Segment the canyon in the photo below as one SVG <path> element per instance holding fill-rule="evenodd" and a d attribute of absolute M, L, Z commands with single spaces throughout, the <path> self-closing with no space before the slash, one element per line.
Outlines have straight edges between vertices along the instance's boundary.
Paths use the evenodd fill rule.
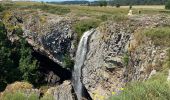
<path fill-rule="evenodd" d="M 103 100 L 107 99 L 113 95 L 113 92 L 118 95 L 122 92 L 122 88 L 124 88 L 128 82 L 140 81 L 144 81 L 149 79 L 153 74 L 153 72 L 157 73 L 161 70 L 164 63 L 167 60 L 168 56 L 169 45 L 157 45 L 152 38 L 144 34 L 144 30 L 166 27 L 170 26 L 170 22 L 169 15 L 163 15 L 159 14 L 155 15 L 141 15 L 125 16 L 126 18 L 119 21 L 106 21 L 101 23 L 98 27 L 94 28 L 84 31 L 80 39 L 78 39 L 78 34 L 73 28 L 75 23 L 80 20 L 87 17 L 80 18 L 76 20 L 71 16 L 62 16 L 50 14 L 44 16 L 42 12 L 38 12 L 31 14 L 25 14 L 29 12 L 20 11 L 20 12 L 11 11 L 9 18 L 3 19 L 2 18 L 2 22 L 4 22 L 7 33 L 8 39 L 12 42 L 18 41 L 20 37 L 14 31 L 9 29 L 8 24 L 15 26 L 20 25 L 23 31 L 22 35 L 28 43 L 33 49 L 32 55 L 40 62 L 40 69 L 44 78 L 42 81 L 51 86 L 48 89 L 44 95 L 50 94 L 56 100 L 94 100 L 95 98 L 99 98 L 96 100 Z M 74 64 L 67 66 L 67 62 L 74 62 Z M 40 90 L 36 89 L 37 92 L 40 96 Z M 45 17 L 45 21 L 42 21 L 42 16 Z M 29 90 L 35 92 L 33 88 Z"/>

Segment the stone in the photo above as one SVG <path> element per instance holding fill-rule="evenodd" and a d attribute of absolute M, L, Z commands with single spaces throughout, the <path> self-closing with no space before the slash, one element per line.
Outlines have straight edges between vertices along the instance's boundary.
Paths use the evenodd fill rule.
<path fill-rule="evenodd" d="M 156 74 L 156 70 L 152 70 L 148 78 L 148 79 L 152 77 L 152 76 Z"/>
<path fill-rule="evenodd" d="M 168 74 L 167 81 L 170 82 L 170 71 L 169 69 Z"/>
<path fill-rule="evenodd" d="M 46 95 L 51 94 L 53 96 L 54 100 L 75 100 L 75 97 L 73 93 L 73 88 L 71 84 L 71 81 L 64 81 L 63 84 L 62 84 L 58 86 L 49 88 L 45 94 Z"/>

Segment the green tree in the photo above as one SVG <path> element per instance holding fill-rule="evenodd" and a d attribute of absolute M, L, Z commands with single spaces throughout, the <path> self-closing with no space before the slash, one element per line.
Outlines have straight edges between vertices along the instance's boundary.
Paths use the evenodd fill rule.
<path fill-rule="evenodd" d="M 16 52 L 18 52 L 18 49 L 14 48 L 13 47 L 7 37 L 6 34 L 5 28 L 3 23 L 1 21 L 0 23 L 0 74 L 1 72 L 0 77 L 0 91 L 2 91 L 8 83 L 14 82 L 16 80 L 20 80 L 20 72 L 18 68 L 16 67 L 18 67 L 17 62 L 18 58 L 16 57 L 20 55 Z"/>
<path fill-rule="evenodd" d="M 32 49 L 31 48 L 25 40 L 24 38 L 17 42 L 13 43 L 10 42 L 10 40 L 8 40 L 7 33 L 4 25 L 0 20 L 0 74 L 0 91 L 4 90 L 4 89 L 8 83 L 9 84 L 15 81 L 19 81 L 24 80 L 28 81 L 34 84 L 34 85 L 36 84 L 40 77 L 39 77 L 40 75 L 38 70 L 39 64 L 37 60 L 33 57 L 31 53 L 32 53 Z M 18 29 L 14 31 L 19 35 L 23 32 L 22 31 L 21 29 Z"/>
<path fill-rule="evenodd" d="M 170 9 L 170 0 L 168 0 L 165 5 L 165 9 Z"/>
<path fill-rule="evenodd" d="M 99 3 L 100 7 L 105 6 L 107 6 L 107 1 L 105 0 L 100 0 Z"/>
<path fill-rule="evenodd" d="M 1 12 L 6 9 L 4 7 L 1 3 L 0 6 L 0 12 Z"/>
<path fill-rule="evenodd" d="M 21 57 L 19 61 L 19 69 L 22 73 L 23 74 L 22 77 L 23 79 L 30 82 L 34 84 L 38 81 L 39 73 L 37 70 L 38 68 L 38 61 L 33 57 L 31 53 L 32 53 L 32 51 L 30 47 L 28 46 L 27 42 L 23 39 L 22 38 L 20 42 L 21 44 L 21 50 L 20 48 Z"/>

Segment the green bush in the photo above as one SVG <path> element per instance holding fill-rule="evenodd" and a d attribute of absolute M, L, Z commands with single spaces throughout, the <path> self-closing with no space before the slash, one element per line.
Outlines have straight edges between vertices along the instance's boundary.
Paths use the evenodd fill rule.
<path fill-rule="evenodd" d="M 168 1 L 165 3 L 165 9 L 170 9 L 170 0 L 166 0 Z"/>
<path fill-rule="evenodd" d="M 105 0 L 100 0 L 99 3 L 100 7 L 107 6 L 107 1 Z"/>
<path fill-rule="evenodd" d="M 5 9 L 3 5 L 1 3 L 0 5 L 0 12 L 4 11 Z"/>
<path fill-rule="evenodd" d="M 120 22 L 128 20 L 128 17 L 124 15 L 120 14 L 116 15 L 113 15 L 112 18 L 113 21 Z"/>
<path fill-rule="evenodd" d="M 0 97 L 4 100 L 39 100 L 39 99 L 38 95 L 34 94 L 31 94 L 27 96 L 27 95 L 21 92 L 17 92 L 11 93 L 13 92 L 9 92 L 7 93 L 6 93 L 2 96 L 4 97 Z"/>
<path fill-rule="evenodd" d="M 22 28 L 20 27 L 15 29 L 14 30 L 14 34 L 17 34 L 17 36 L 21 36 L 23 32 Z"/>
<path fill-rule="evenodd" d="M 101 15 L 100 18 L 102 21 L 107 21 L 108 19 L 109 16 L 110 18 L 110 15 Z"/>
<path fill-rule="evenodd" d="M 153 78 L 151 78 L 151 79 L 144 82 L 137 82 L 131 83 L 125 87 L 125 88 L 122 92 L 121 94 L 116 96 L 116 95 L 111 97 L 110 100 L 169 100 L 170 96 L 170 85 L 167 81 L 166 83 L 166 78 L 165 76 L 167 75 L 160 73 L 157 75 L 153 76 Z"/>
<path fill-rule="evenodd" d="M 39 73 L 37 69 L 38 69 L 38 61 L 33 57 L 31 53 L 32 53 L 32 51 L 28 44 L 27 43 L 24 39 L 21 39 L 20 44 L 21 42 L 20 56 L 21 54 L 19 62 L 19 70 L 20 70 L 22 74 L 22 78 L 27 81 L 32 82 L 30 83 L 35 84 L 36 82 L 37 79 L 38 81 L 39 77 Z"/>
<path fill-rule="evenodd" d="M 170 68 L 170 48 L 168 51 L 168 55 L 167 64 L 168 68 Z"/>
<path fill-rule="evenodd" d="M 39 100 L 54 100 L 53 96 L 49 94 L 48 95 L 46 94 Z"/>
<path fill-rule="evenodd" d="M 20 80 L 20 74 L 21 76 L 20 72 L 17 67 L 18 67 L 19 55 L 19 50 L 18 48 L 14 48 L 10 41 L 8 39 L 6 35 L 6 31 L 3 23 L 1 21 L 0 24 L 0 74 L 1 72 L 0 77 L 1 77 L 0 80 L 0 91 L 4 90 L 7 84 L 15 81 L 16 80 Z"/>
<path fill-rule="evenodd" d="M 151 39 L 155 45 L 160 46 L 170 46 L 170 41 L 169 43 L 170 39 L 170 28 L 168 27 L 156 27 L 158 28 L 153 28 L 145 30 L 144 33 L 147 37 L 151 38 Z"/>
<path fill-rule="evenodd" d="M 129 55 L 126 53 L 123 58 L 124 65 L 127 66 L 129 62 Z"/>
<path fill-rule="evenodd" d="M 70 12 L 70 9 L 65 7 L 55 6 L 44 4 L 42 5 L 34 5 L 27 8 L 38 9 L 40 9 L 46 12 L 54 14 L 62 15 L 66 14 Z"/>
<path fill-rule="evenodd" d="M 72 69 L 74 66 L 74 62 L 75 61 L 71 60 L 71 58 L 69 54 L 66 54 L 64 57 L 64 66 L 65 68 Z"/>
<path fill-rule="evenodd" d="M 77 34 L 78 41 L 78 43 L 80 39 L 84 32 L 90 30 L 91 28 L 95 28 L 99 26 L 97 25 L 99 25 L 101 21 L 100 20 L 90 19 L 86 19 L 78 21 L 75 25 L 74 23 L 73 27 L 74 29 Z"/>
<path fill-rule="evenodd" d="M 6 35 L 7 34 L 3 23 L 1 21 L 0 24 L 0 74 L 0 91 L 2 91 L 4 90 L 6 85 L 11 83 L 15 81 L 25 80 L 30 82 L 34 84 L 35 85 L 39 79 L 40 74 L 38 70 L 39 64 L 37 60 L 33 57 L 31 53 L 32 53 L 32 49 L 28 44 L 25 39 L 21 39 L 20 41 L 13 43 L 11 43 L 10 39 L 9 41 Z M 17 35 L 18 34 L 21 34 L 22 30 L 20 28 L 15 31 Z"/>

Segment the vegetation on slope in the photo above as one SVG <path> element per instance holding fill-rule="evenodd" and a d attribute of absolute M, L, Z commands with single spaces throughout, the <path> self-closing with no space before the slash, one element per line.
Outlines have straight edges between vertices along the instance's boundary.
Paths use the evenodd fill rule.
<path fill-rule="evenodd" d="M 101 21 L 100 20 L 92 19 L 84 19 L 86 20 L 81 20 L 77 22 L 77 23 L 73 25 L 75 32 L 76 30 L 78 41 L 79 41 L 82 35 L 85 31 L 87 31 L 92 28 L 96 28 L 100 23 Z"/>
<path fill-rule="evenodd" d="M 42 5 L 38 5 L 28 6 L 28 8 L 31 7 L 29 8 L 36 9 L 41 9 L 41 10 L 46 12 L 49 13 L 55 14 L 62 15 L 66 14 L 70 12 L 70 9 L 68 8 L 56 6 L 53 6 L 44 4 Z"/>
<path fill-rule="evenodd" d="M 144 82 L 136 82 L 128 84 L 125 88 L 120 95 L 114 96 L 109 99 L 112 100 L 168 100 L 170 97 L 170 85 L 166 80 L 167 72 L 163 72 L 161 73 L 160 73 L 154 76 L 150 79 Z"/>
<path fill-rule="evenodd" d="M 153 28 L 145 30 L 144 33 L 147 37 L 151 38 L 152 42 L 153 40 L 154 45 L 159 46 L 170 46 L 170 41 L 169 43 L 170 39 L 170 28 L 168 27 L 155 27 L 157 28 Z"/>
<path fill-rule="evenodd" d="M 161 72 L 157 72 L 157 74 L 153 76 L 148 80 L 144 81 L 139 81 L 128 83 L 127 86 L 125 86 L 124 90 L 118 95 L 114 95 L 109 99 L 112 100 L 168 100 L 170 97 L 170 84 L 168 80 L 167 82 L 168 72 L 168 71 L 170 67 L 170 49 L 168 50 L 167 51 L 167 59 L 162 66 L 158 66 L 162 69 L 158 70 Z M 158 27 L 154 28 L 146 29 L 145 31 L 141 31 L 144 32 L 139 34 L 143 34 L 143 37 L 141 39 L 145 37 L 145 36 L 151 39 L 156 46 L 170 47 L 170 42 L 169 44 L 170 38 L 170 31 L 169 27 Z"/>
<path fill-rule="evenodd" d="M 170 0 L 167 0 L 166 4 L 165 2 L 165 7 L 166 9 L 170 9 Z"/>
<path fill-rule="evenodd" d="M 26 42 L 22 39 L 19 41 L 15 43 L 11 43 L 8 39 L 6 35 L 6 33 L 4 25 L 1 21 L 0 24 L 0 74 L 0 91 L 4 90 L 4 89 L 6 86 L 8 84 L 18 80 L 23 80 L 28 81 L 34 84 L 37 82 L 39 75 L 37 71 L 38 66 L 38 62 L 37 61 L 31 54 L 32 50 Z M 18 32 L 23 32 L 19 30 Z"/>

